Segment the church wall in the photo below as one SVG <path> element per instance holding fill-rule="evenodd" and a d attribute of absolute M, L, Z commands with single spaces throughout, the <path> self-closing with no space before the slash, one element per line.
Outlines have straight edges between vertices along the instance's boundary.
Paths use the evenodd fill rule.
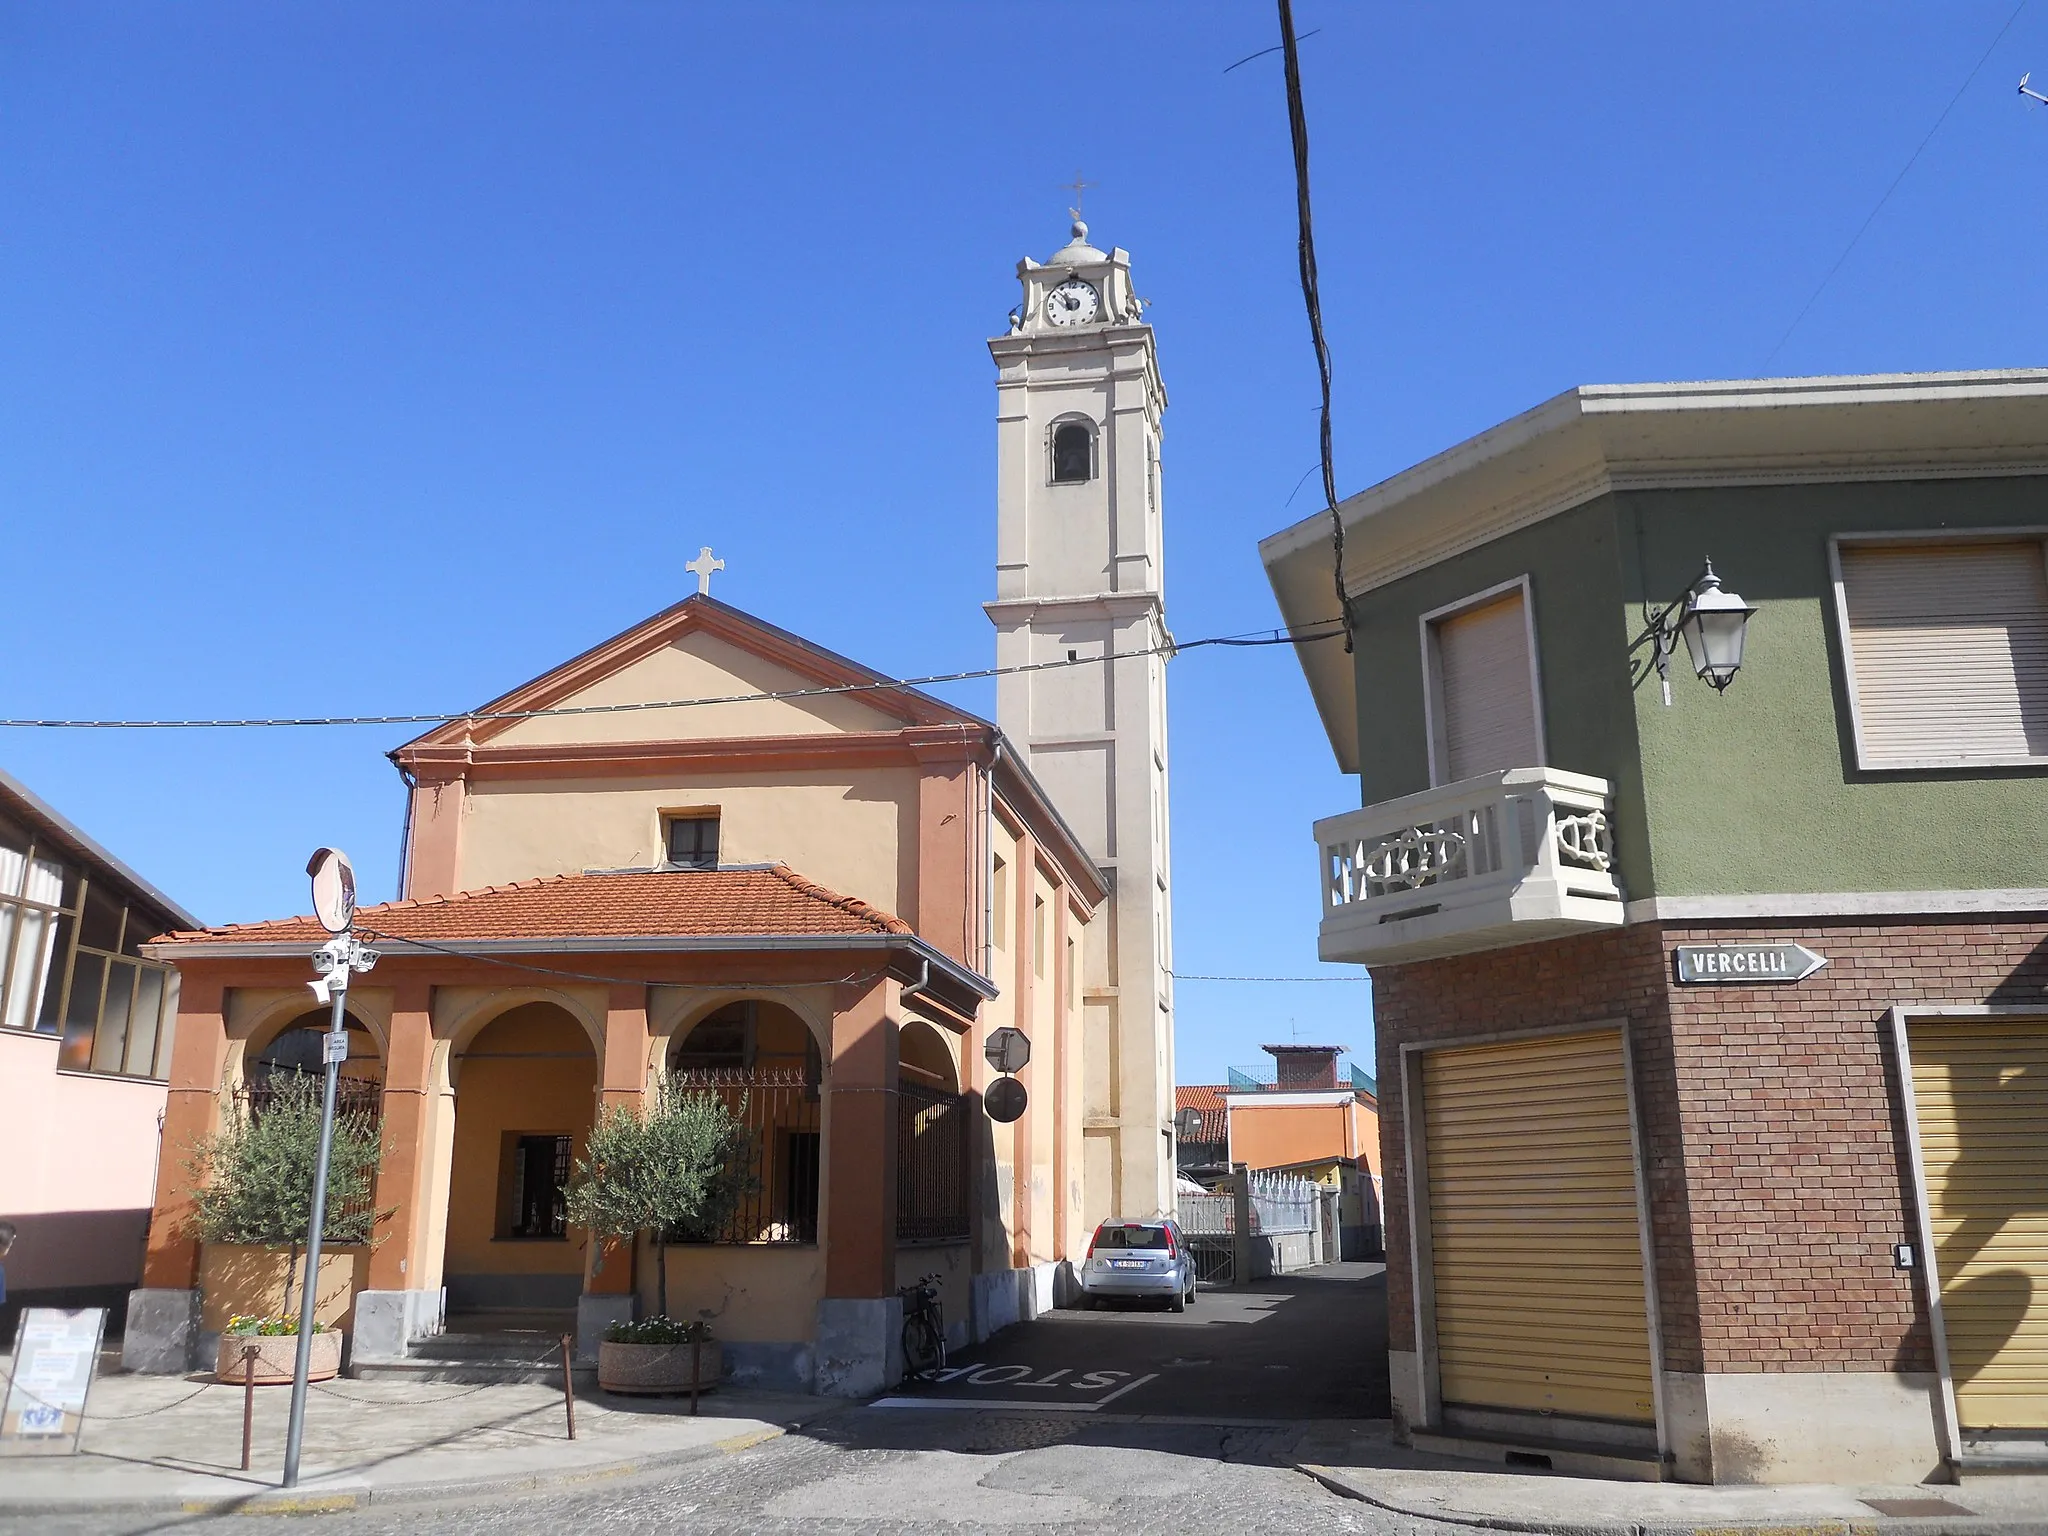
<path fill-rule="evenodd" d="M 561 715 L 515 722 L 488 737 L 491 747 L 600 742 L 697 740 L 732 737 L 806 735 L 898 729 L 902 722 L 849 695 L 826 695 L 802 700 L 761 700 L 669 710 L 628 711 L 615 714 Z M 691 633 L 555 702 L 556 707 L 703 698 L 784 691 L 817 686 L 816 682 L 709 634 Z"/>
<path fill-rule="evenodd" d="M 725 864 L 783 862 L 807 878 L 896 914 L 914 907 L 919 776 L 914 768 L 841 769 L 816 775 L 735 773 L 659 781 L 484 781 L 471 785 L 461 842 L 460 889 L 591 869 L 650 868 L 662 857 L 661 812 L 709 804 L 720 809 L 720 860 Z"/>
<path fill-rule="evenodd" d="M 1033 974 L 1031 1017 L 1023 1026 L 1034 1044 L 1034 1134 L 1031 1139 L 1032 1259 L 1040 1262 L 1056 1258 L 1056 1204 L 1057 1084 L 1064 1065 L 1057 1048 L 1057 960 L 1058 914 L 1062 898 L 1058 888 L 1040 871 L 1033 871 L 1033 909 L 1030 926 L 1032 949 L 1028 958 Z"/>

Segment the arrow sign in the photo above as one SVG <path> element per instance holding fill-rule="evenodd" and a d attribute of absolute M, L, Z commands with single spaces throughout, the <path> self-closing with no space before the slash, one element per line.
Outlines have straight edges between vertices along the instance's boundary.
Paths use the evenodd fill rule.
<path fill-rule="evenodd" d="M 1827 958 L 1797 943 L 1678 945 L 1675 950 L 1676 978 L 1682 984 L 1762 984 L 1798 982 L 1812 975 L 1829 963 Z"/>

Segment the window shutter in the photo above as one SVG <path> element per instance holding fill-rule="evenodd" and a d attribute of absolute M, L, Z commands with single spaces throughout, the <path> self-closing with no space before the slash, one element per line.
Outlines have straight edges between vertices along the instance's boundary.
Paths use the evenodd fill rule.
<path fill-rule="evenodd" d="M 2048 756 L 2048 569 L 2040 542 L 1845 546 L 1840 557 L 1859 720 L 1859 756 L 1865 767 L 1984 764 Z"/>
<path fill-rule="evenodd" d="M 1500 770 L 1538 766 L 1540 757 L 1523 593 L 1516 591 L 1438 622 L 1434 627 L 1442 718 L 1440 759 L 1446 783 Z"/>

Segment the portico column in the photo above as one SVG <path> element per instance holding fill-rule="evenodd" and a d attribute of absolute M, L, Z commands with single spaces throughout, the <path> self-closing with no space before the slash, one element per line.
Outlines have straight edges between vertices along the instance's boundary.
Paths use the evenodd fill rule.
<path fill-rule="evenodd" d="M 867 1396 L 901 1379 L 901 1304 L 896 1294 L 897 1034 L 887 1006 L 893 987 L 879 979 L 842 1005 L 833 1018 L 823 1122 L 825 1171 L 821 1239 L 825 1247 L 825 1297 L 819 1304 L 815 1351 L 817 1391 L 828 1395 Z"/>
<path fill-rule="evenodd" d="M 200 1242 L 190 1226 L 196 1209 L 188 1163 L 197 1145 L 218 1130 L 227 1046 L 223 984 L 216 976 L 182 973 L 175 1040 L 158 1156 L 157 1183 L 144 1261 L 142 1288 L 130 1294 L 123 1348 L 124 1367 L 139 1372 L 179 1374 L 191 1368 L 198 1333 Z"/>
<path fill-rule="evenodd" d="M 608 994 L 599 1073 L 596 1112 L 599 1116 L 615 1108 L 641 1114 L 645 1103 L 649 1071 L 650 1041 L 647 1010 L 648 988 L 640 984 L 612 984 Z M 580 1352 L 593 1356 L 606 1323 L 632 1317 L 635 1288 L 634 1246 L 630 1241 L 600 1243 L 594 1239 L 588 1244 L 583 1296 L 579 1302 L 578 1335 Z"/>
<path fill-rule="evenodd" d="M 450 1167 L 447 1143 L 436 1122 L 443 1107 L 435 1072 L 435 1043 L 431 1012 L 432 987 L 421 977 L 398 978 L 386 1047 L 375 1207 L 390 1213 L 370 1257 L 368 1286 L 356 1299 L 352 1348 L 356 1360 L 403 1357 L 411 1340 L 438 1332 L 443 1321 L 439 1295 L 440 1245 L 446 1236 L 433 1214 L 445 1206 Z"/>

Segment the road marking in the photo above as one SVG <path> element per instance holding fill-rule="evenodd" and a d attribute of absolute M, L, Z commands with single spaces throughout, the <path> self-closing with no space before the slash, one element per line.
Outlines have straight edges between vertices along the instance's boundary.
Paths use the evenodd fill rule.
<path fill-rule="evenodd" d="M 1133 1390 L 1159 1378 L 1156 1372 L 1126 1380 L 1094 1401 L 1082 1402 L 1041 1399 L 1035 1400 L 999 1399 L 970 1396 L 894 1396 L 878 1399 L 867 1406 L 875 1408 L 957 1410 L 992 1408 L 1026 1408 L 1038 1411 L 1093 1412 Z M 1029 1388 L 1067 1386 L 1079 1391 L 1098 1391 L 1130 1373 L 1118 1371 L 1090 1372 L 1075 1381 L 1061 1383 L 1055 1378 L 1070 1374 L 1072 1368 L 1064 1368 L 1039 1381 L 1025 1381 L 1018 1377 L 1005 1377 L 987 1382 L 991 1385 L 1009 1385 Z M 1036 1367 L 1014 1365 L 982 1368 L 967 1376 L 966 1384 L 977 1384 L 992 1371 L 1022 1370 L 1028 1376 Z"/>
<path fill-rule="evenodd" d="M 1098 1400 L 1096 1406 L 1100 1407 L 1138 1387 L 1158 1378 L 1156 1372 L 1133 1380 Z"/>

